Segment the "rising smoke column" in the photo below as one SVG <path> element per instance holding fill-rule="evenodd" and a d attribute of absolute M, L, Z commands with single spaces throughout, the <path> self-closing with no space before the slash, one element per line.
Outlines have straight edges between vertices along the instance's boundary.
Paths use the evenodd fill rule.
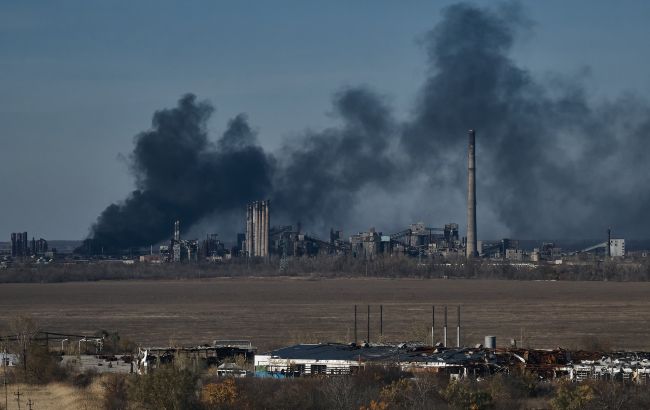
<path fill-rule="evenodd" d="M 283 149 L 275 181 L 272 202 L 273 209 L 289 222 L 301 221 L 322 232 L 334 226 L 346 223 L 356 200 L 356 196 L 361 189 L 368 186 L 381 190 L 391 188 L 400 169 L 391 156 L 390 141 L 395 136 L 396 126 L 390 108 L 382 96 L 365 87 L 346 88 L 335 94 L 333 101 L 333 111 L 342 124 L 319 132 L 305 132 L 299 140 L 287 143 Z"/>
<path fill-rule="evenodd" d="M 424 43 L 429 61 L 429 74 L 419 94 L 412 118 L 405 126 L 401 145 L 411 158 L 446 170 L 444 179 L 433 180 L 435 189 L 442 192 L 464 188 L 462 160 L 467 128 L 477 128 L 479 224 L 483 213 L 491 210 L 514 237 L 593 237 L 603 233 L 608 223 L 629 235 L 644 235 L 650 227 L 649 219 L 643 210 L 650 204 L 647 188 L 650 176 L 648 162 L 639 160 L 639 155 L 648 154 L 648 146 L 641 136 L 648 132 L 648 102 L 635 98 L 625 97 L 613 102 L 592 103 L 580 81 L 559 77 L 555 85 L 541 82 L 525 69 L 516 65 L 509 56 L 517 34 L 530 24 L 518 3 L 509 3 L 490 10 L 460 3 L 444 9 L 441 21 L 425 36 Z"/>
<path fill-rule="evenodd" d="M 438 210 L 443 197 L 464 197 L 466 169 L 466 130 L 477 129 L 477 205 L 480 239 L 510 235 L 514 237 L 581 238 L 598 237 L 610 224 L 627 237 L 646 237 L 650 227 L 646 210 L 650 204 L 650 170 L 648 136 L 650 132 L 650 107 L 647 100 L 627 94 L 613 101 L 592 102 L 582 82 L 557 75 L 553 82 L 541 81 L 509 57 L 518 34 L 531 24 L 517 2 L 487 9 L 462 3 L 445 8 L 436 26 L 422 38 L 428 58 L 427 76 L 416 97 L 411 117 L 399 121 L 382 95 L 367 87 L 346 88 L 333 96 L 333 111 L 339 124 L 321 131 L 308 131 L 287 142 L 274 156 L 264 152 L 256 143 L 256 137 L 243 114 L 233 119 L 217 143 L 210 142 L 205 128 L 214 108 L 190 95 L 181 98 L 176 108 L 156 112 L 151 129 L 136 136 L 130 163 L 138 186 L 125 201 L 109 205 L 92 228 L 90 243 L 107 250 L 152 244 L 169 237 L 172 220 L 179 217 L 186 228 L 213 214 L 230 215 L 250 201 L 270 197 L 274 224 L 300 222 L 322 232 L 332 226 L 347 226 L 363 191 L 378 192 L 386 198 L 404 198 L 394 210 L 395 218 L 376 220 L 377 227 L 391 230 L 408 207 L 414 215 L 435 208 L 438 225 L 451 220 L 464 221 L 464 202 Z M 505 232 L 485 232 L 480 225 L 486 214 L 495 215 Z M 373 206 L 360 211 L 373 215 Z"/>
<path fill-rule="evenodd" d="M 266 195 L 270 189 L 272 170 L 272 161 L 256 143 L 256 137 L 242 114 L 229 122 L 228 128 L 215 145 L 208 139 L 206 124 L 215 109 L 206 101 L 198 101 L 194 95 L 189 94 L 179 99 L 177 107 L 156 112 L 153 117 L 151 129 L 137 135 L 134 140 L 135 147 L 129 158 L 132 172 L 135 176 L 137 188 L 124 201 L 112 204 L 103 211 L 91 229 L 91 235 L 85 246 L 91 245 L 95 253 L 103 249 L 107 252 L 155 243 L 169 236 L 173 221 L 178 218 L 188 227 L 207 214 L 217 211 L 234 209 L 247 201 Z"/>

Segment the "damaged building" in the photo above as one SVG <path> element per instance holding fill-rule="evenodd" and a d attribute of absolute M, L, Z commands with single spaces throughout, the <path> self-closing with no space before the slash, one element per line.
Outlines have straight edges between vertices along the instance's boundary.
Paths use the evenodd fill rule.
<path fill-rule="evenodd" d="M 159 249 L 161 262 L 198 262 L 199 246 L 197 240 L 189 240 L 181 239 L 180 230 L 180 221 L 176 220 L 174 223 L 174 227 L 173 236 L 169 244 L 170 245 L 161 245 Z"/>
<path fill-rule="evenodd" d="M 606 380 L 636 383 L 646 385 L 650 384 L 650 353 L 636 352 L 603 353 L 578 351 L 574 352 L 561 349 L 549 350 L 510 348 L 486 348 L 481 345 L 471 348 L 467 347 L 447 348 L 440 345 L 434 347 L 415 344 L 383 345 L 324 343 L 320 344 L 298 344 L 255 356 L 255 368 L 257 374 L 279 377 L 300 377 L 316 375 L 345 375 L 357 373 L 369 365 L 396 366 L 402 370 L 414 373 L 426 371 L 445 374 L 451 379 L 477 378 L 499 373 L 504 374 L 525 371 L 537 375 L 540 379 L 549 380 L 567 379 L 578 382 L 589 380 Z"/>

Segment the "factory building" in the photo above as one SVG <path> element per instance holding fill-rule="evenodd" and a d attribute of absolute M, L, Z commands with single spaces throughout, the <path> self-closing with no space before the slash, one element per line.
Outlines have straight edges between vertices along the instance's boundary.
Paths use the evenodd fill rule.
<path fill-rule="evenodd" d="M 180 234 L 180 221 L 176 220 L 174 224 L 174 230 L 172 238 L 169 245 L 161 245 L 159 249 L 160 251 L 160 259 L 165 262 L 197 262 L 198 258 L 199 248 L 197 240 L 182 240 Z"/>
<path fill-rule="evenodd" d="M 42 238 L 36 240 L 33 236 L 30 242 L 28 239 L 27 232 L 19 232 L 17 233 L 11 233 L 11 255 L 15 258 L 19 258 L 33 256 L 44 256 L 48 251 L 48 242 Z"/>
<path fill-rule="evenodd" d="M 12 257 L 16 258 L 29 256 L 29 250 L 28 245 L 27 232 L 21 232 L 23 233 L 17 232 L 19 233 L 11 233 L 11 253 Z"/>
<path fill-rule="evenodd" d="M 625 256 L 625 240 L 623 239 L 610 239 L 609 242 L 609 248 L 610 256 L 613 257 L 621 257 Z"/>
<path fill-rule="evenodd" d="M 384 252 L 386 246 L 390 248 L 390 239 L 382 241 L 383 236 L 381 232 L 376 232 L 375 228 L 370 228 L 368 232 L 361 232 L 350 237 L 350 244 L 352 255 L 358 257 L 372 258 Z"/>
<path fill-rule="evenodd" d="M 269 257 L 269 237 L 270 215 L 270 200 L 252 202 L 247 208 L 245 250 L 248 257 Z"/>
<path fill-rule="evenodd" d="M 229 258 L 231 254 L 225 247 L 225 246 L 218 238 L 218 234 L 208 234 L 201 244 L 199 251 L 200 255 L 203 260 L 214 262 Z"/>

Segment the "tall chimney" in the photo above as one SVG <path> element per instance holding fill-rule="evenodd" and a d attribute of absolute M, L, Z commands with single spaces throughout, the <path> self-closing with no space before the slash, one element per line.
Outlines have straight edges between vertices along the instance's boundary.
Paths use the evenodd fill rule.
<path fill-rule="evenodd" d="M 178 220 L 177 219 L 174 223 L 174 240 L 175 242 L 179 242 L 180 240 L 180 221 Z"/>
<path fill-rule="evenodd" d="M 611 257 L 611 243 L 612 245 L 611 236 L 611 228 L 612 227 L 608 228 L 608 238 L 606 250 L 607 250 L 607 257 Z"/>
<path fill-rule="evenodd" d="M 475 168 L 475 130 L 469 130 L 468 159 L 468 186 L 467 209 L 467 232 L 466 255 L 467 258 L 471 258 L 478 257 L 477 247 L 476 224 L 476 191 Z"/>

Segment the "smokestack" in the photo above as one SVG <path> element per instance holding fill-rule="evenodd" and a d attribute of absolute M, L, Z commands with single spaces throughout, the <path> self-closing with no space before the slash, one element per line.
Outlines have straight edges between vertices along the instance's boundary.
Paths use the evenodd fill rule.
<path fill-rule="evenodd" d="M 443 336 L 443 346 L 446 347 L 447 347 L 447 307 L 445 304 L 444 309 L 444 317 Z"/>
<path fill-rule="evenodd" d="M 176 220 L 174 224 L 174 240 L 175 242 L 179 242 L 180 240 L 180 221 L 178 220 Z"/>
<path fill-rule="evenodd" d="M 607 257 L 611 257 L 611 228 L 612 227 L 608 228 L 608 235 L 607 248 L 606 246 L 607 252 Z"/>
<path fill-rule="evenodd" d="M 476 192 L 475 169 L 475 130 L 469 130 L 468 159 L 468 186 L 467 209 L 467 232 L 466 255 L 467 258 L 471 258 L 478 257 L 477 248 L 476 225 Z"/>

